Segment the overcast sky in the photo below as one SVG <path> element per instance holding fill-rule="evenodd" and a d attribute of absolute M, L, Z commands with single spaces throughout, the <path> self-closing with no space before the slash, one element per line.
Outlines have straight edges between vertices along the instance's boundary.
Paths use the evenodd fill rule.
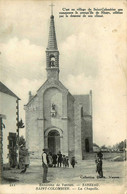
<path fill-rule="evenodd" d="M 106 2 L 97 1 L 71 2 L 58 1 L 53 3 L 55 4 L 54 11 L 56 32 L 58 48 L 60 52 L 60 79 L 62 82 L 72 94 L 84 94 L 89 93 L 89 89 L 93 91 L 93 126 L 94 142 L 100 145 L 112 145 L 120 141 L 125 139 L 126 133 L 126 94 L 126 78 L 125 74 L 126 56 L 127 49 L 126 46 L 127 18 L 125 2 L 119 1 L 104 1 Z M 11 1 L 1 0 L 0 5 L 0 34 L 1 46 L 0 65 L 2 70 L 0 76 L 2 82 L 21 98 L 20 105 L 20 117 L 25 121 L 23 106 L 28 100 L 28 92 L 32 90 L 32 94 L 36 94 L 36 92 L 46 79 L 46 57 L 45 52 L 48 42 L 48 38 L 50 15 L 50 1 Z M 108 15 L 102 18 L 59 18 L 59 12 L 64 8 L 85 8 L 124 8 L 124 14 Z"/>

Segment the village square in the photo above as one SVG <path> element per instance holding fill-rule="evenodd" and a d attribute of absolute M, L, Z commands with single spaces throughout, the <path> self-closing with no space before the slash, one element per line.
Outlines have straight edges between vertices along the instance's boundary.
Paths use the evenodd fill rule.
<path fill-rule="evenodd" d="M 88 93 L 74 94 L 68 90 L 60 78 L 60 74 L 65 65 L 60 63 L 60 54 L 62 50 L 59 51 L 59 45 L 57 42 L 57 31 L 55 27 L 55 20 L 53 4 L 51 4 L 51 12 L 49 16 L 48 36 L 44 38 L 48 38 L 47 46 L 45 49 L 45 54 L 46 62 L 45 64 L 46 78 L 43 84 L 41 84 L 39 88 L 36 88 L 36 94 L 29 90 L 28 91 L 28 101 L 24 105 L 25 119 L 20 118 L 20 103 L 22 99 L 6 85 L 0 80 L 0 99 L 1 103 L 0 122 L 0 173 L 1 177 L 0 178 L 1 184 L 12 185 L 14 186 L 27 184 L 38 185 L 37 189 L 41 188 L 41 183 L 50 184 L 56 183 L 77 185 L 84 184 L 92 184 L 91 191 L 95 184 L 97 191 L 101 184 L 114 184 L 119 185 L 124 184 L 126 175 L 124 170 L 126 162 L 126 139 L 124 139 L 111 146 L 104 145 L 99 147 L 98 142 L 94 143 L 94 121 L 93 116 L 94 108 L 93 103 L 94 93 L 90 87 Z M 21 136 L 21 130 L 25 130 L 25 136 Z M 100 133 L 96 134 L 99 138 Z M 105 129 L 102 133 L 106 133 Z M 79 83 L 80 86 L 83 83 Z"/>

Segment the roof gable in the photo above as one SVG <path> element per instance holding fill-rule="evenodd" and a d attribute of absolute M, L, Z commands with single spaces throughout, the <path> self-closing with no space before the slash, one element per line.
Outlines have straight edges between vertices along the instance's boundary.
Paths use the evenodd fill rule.
<path fill-rule="evenodd" d="M 38 92 L 41 90 L 45 90 L 51 87 L 56 87 L 60 89 L 61 90 L 68 92 L 68 89 L 58 80 L 46 80 L 44 83 L 37 91 Z"/>
<path fill-rule="evenodd" d="M 65 92 L 71 96 L 73 98 L 74 98 L 65 86 L 58 80 L 49 80 L 47 79 L 41 86 L 37 91 L 37 92 L 28 102 L 25 106 L 29 105 L 35 98 L 36 96 L 37 98 L 37 94 L 43 90 L 44 91 L 45 91 L 51 87 L 56 87 L 61 90 Z"/>
<path fill-rule="evenodd" d="M 0 92 L 7 94 L 16 98 L 19 100 L 21 99 L 17 96 L 8 88 L 1 82 L 0 83 Z"/>

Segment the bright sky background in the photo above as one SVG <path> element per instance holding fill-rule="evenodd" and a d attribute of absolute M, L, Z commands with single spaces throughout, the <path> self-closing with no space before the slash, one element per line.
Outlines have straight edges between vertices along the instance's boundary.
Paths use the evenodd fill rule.
<path fill-rule="evenodd" d="M 126 99 L 127 95 L 126 86 L 126 57 L 127 49 L 126 45 L 127 21 L 127 10 L 125 1 L 90 1 L 78 2 L 56 1 L 54 9 L 55 23 L 58 47 L 60 52 L 60 79 L 62 82 L 72 94 L 87 94 L 91 88 L 93 92 L 93 126 L 94 142 L 100 145 L 112 145 L 125 139 L 126 135 L 126 113 L 127 106 Z M 0 0 L 0 34 L 1 46 L 0 65 L 1 70 L 0 78 L 3 83 L 12 90 L 15 94 L 21 98 L 20 105 L 20 116 L 25 122 L 25 113 L 22 106 L 28 102 L 28 92 L 32 90 L 32 94 L 36 94 L 36 92 L 46 79 L 46 58 L 45 51 L 47 46 L 48 40 L 50 9 L 49 5 L 51 1 L 27 1 L 21 0 L 14 1 Z M 103 8 L 124 8 L 124 14 L 120 15 L 106 15 L 102 18 L 59 18 L 59 12 L 64 8 Z"/>

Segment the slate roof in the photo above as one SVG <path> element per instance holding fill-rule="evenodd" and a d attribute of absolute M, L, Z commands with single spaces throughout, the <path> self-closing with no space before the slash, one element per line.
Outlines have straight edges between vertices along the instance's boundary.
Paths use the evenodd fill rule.
<path fill-rule="evenodd" d="M 8 88 L 1 82 L 0 83 L 0 92 L 7 94 L 16 98 L 19 100 L 21 99 L 17 96 Z"/>

